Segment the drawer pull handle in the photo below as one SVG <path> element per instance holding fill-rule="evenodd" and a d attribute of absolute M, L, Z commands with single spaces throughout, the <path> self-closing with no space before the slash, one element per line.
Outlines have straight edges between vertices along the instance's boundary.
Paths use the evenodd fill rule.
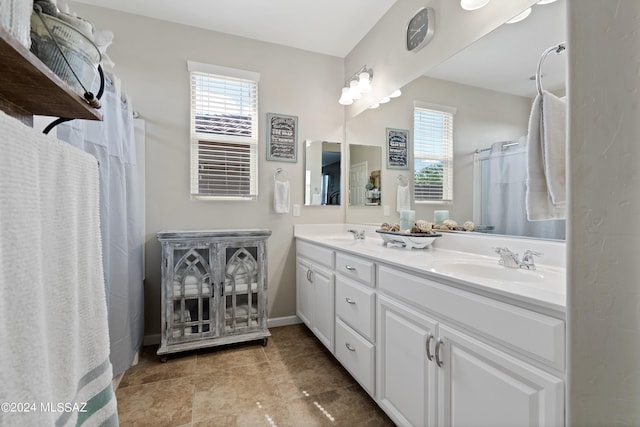
<path fill-rule="evenodd" d="M 356 350 L 355 348 L 348 343 L 345 343 L 346 348 L 350 351 L 355 352 Z"/>
<path fill-rule="evenodd" d="M 441 358 L 440 357 L 440 350 L 441 346 L 445 343 L 440 339 L 438 339 L 435 349 L 435 355 L 436 363 L 438 367 L 443 367 L 443 362 Z"/>
<path fill-rule="evenodd" d="M 426 341 L 426 352 L 427 358 L 429 361 L 433 361 L 433 354 L 431 354 L 430 349 L 430 344 L 432 340 L 435 337 L 431 334 L 430 333 Z"/>
<path fill-rule="evenodd" d="M 348 297 L 346 297 L 346 302 L 349 304 L 355 305 L 356 303 L 356 301 L 351 299 Z"/>
<path fill-rule="evenodd" d="M 346 265 L 345 268 L 350 271 L 355 271 L 356 269 L 357 268 L 349 265 Z"/>

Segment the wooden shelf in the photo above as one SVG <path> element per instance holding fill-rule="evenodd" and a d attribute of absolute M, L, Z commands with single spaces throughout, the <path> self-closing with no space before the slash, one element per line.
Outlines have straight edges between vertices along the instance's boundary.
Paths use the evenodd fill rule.
<path fill-rule="evenodd" d="M 9 115 L 38 115 L 95 120 L 102 120 L 102 115 L 87 104 L 81 96 L 72 91 L 70 87 L 56 75 L 39 59 L 4 29 L 0 27 L 0 83 L 0 108 L 4 109 Z"/>

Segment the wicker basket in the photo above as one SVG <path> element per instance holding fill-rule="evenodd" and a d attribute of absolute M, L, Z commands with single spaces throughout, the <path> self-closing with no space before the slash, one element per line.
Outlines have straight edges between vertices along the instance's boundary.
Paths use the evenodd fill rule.
<path fill-rule="evenodd" d="M 31 36 L 32 42 L 31 51 L 76 92 L 82 96 L 85 92 L 82 85 L 90 92 L 98 80 L 97 66 L 101 59 L 101 55 L 94 43 L 78 30 L 61 20 L 49 15 L 34 12 L 31 16 Z"/>
<path fill-rule="evenodd" d="M 31 44 L 30 31 L 30 17 L 32 12 L 33 4 L 33 0 L 0 0 L 0 27 L 5 29 L 20 43 L 29 49 Z"/>

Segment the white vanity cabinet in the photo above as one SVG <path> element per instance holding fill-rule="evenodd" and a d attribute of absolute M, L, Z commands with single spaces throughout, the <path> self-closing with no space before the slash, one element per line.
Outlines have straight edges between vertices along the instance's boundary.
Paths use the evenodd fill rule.
<path fill-rule="evenodd" d="M 496 336 L 503 338 L 519 335 L 541 345 L 539 353 L 549 355 L 557 353 L 548 349 L 555 346 L 555 333 L 565 328 L 562 321 L 480 296 L 453 289 L 410 274 L 385 267 L 380 267 L 379 285 L 382 295 L 378 295 L 378 403 L 399 425 L 418 426 L 561 426 L 564 422 L 564 381 L 556 375 L 552 366 L 559 361 L 547 361 L 548 369 L 544 369 L 545 364 L 525 361 L 529 356 L 541 360 L 522 348 L 523 339 L 493 341 Z M 485 324 L 487 318 L 500 324 L 477 330 L 476 326 Z M 518 329 L 523 322 L 532 327 L 524 329 Z M 460 319 L 472 321 L 468 324 L 460 323 Z M 517 353 L 525 353 L 524 357 L 517 357 Z M 438 294 L 444 298 L 433 299 Z"/>
<path fill-rule="evenodd" d="M 375 327 L 376 305 L 375 278 L 375 263 L 363 258 L 336 252 L 336 297 L 335 301 L 336 313 L 335 324 L 336 322 L 335 356 L 369 394 L 375 398 Z"/>
<path fill-rule="evenodd" d="M 540 426 L 555 427 L 564 425 L 565 323 L 561 315 L 517 299 L 502 298 L 473 289 L 449 279 L 408 267 L 398 258 L 389 260 L 377 250 L 372 258 L 338 246 L 317 244 L 301 239 L 297 239 L 298 287 L 297 314 L 326 345 L 333 339 L 332 353 L 394 421 L 400 426 Z M 309 277 L 322 276 L 319 292 Z"/>
<path fill-rule="evenodd" d="M 334 336 L 335 320 L 334 281 L 333 266 L 334 252 L 329 249 L 304 242 L 298 241 L 297 245 L 296 274 L 296 314 L 328 349 L 334 353 Z"/>
<path fill-rule="evenodd" d="M 271 230 L 254 229 L 250 230 L 168 231 L 157 233 L 162 246 L 161 343 L 156 353 L 166 359 L 165 354 L 213 346 L 246 341 L 262 340 L 264 346 L 270 334 L 267 328 L 267 260 L 266 241 L 271 234 Z"/>

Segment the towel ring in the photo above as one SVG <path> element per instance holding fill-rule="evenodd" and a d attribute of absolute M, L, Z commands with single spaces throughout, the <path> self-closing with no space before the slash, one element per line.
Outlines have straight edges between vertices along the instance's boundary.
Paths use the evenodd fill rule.
<path fill-rule="evenodd" d="M 288 178 L 288 172 L 284 170 L 281 168 L 277 168 L 274 173 L 274 180 L 276 180 L 279 178 L 277 177 L 282 177 L 283 180 L 287 180 Z"/>
<path fill-rule="evenodd" d="M 541 97 L 543 93 L 543 89 L 541 79 L 542 76 L 541 71 L 543 63 L 545 59 L 549 54 L 553 52 L 559 54 L 566 49 L 566 41 L 556 46 L 553 46 L 545 50 L 541 56 L 538 65 L 535 78 L 537 91 Z"/>

